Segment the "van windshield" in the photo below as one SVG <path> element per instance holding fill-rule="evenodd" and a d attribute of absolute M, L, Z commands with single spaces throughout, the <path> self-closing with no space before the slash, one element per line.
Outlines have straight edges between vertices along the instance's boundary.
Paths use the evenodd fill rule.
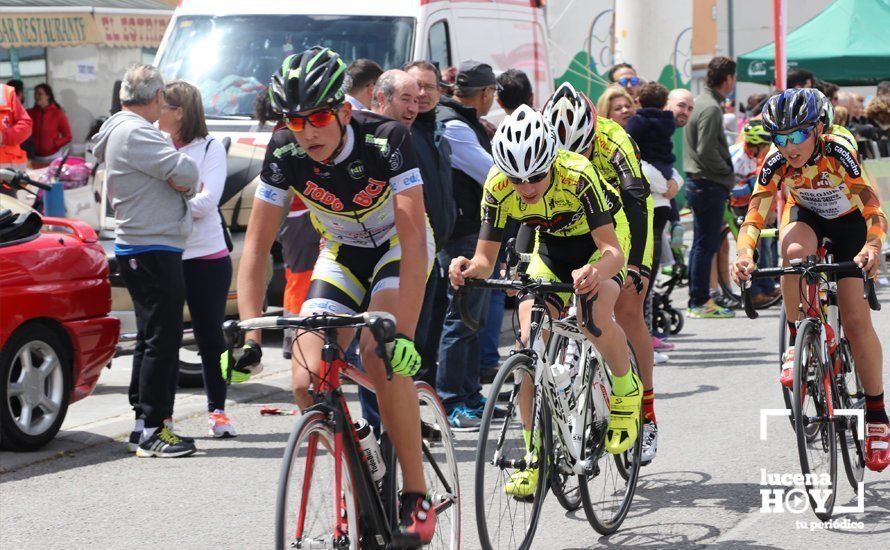
<path fill-rule="evenodd" d="M 401 66 L 408 61 L 412 45 L 414 21 L 406 17 L 290 15 L 237 15 L 233 16 L 181 16 L 174 19 L 172 33 L 160 54 L 159 67 L 167 81 L 182 79 L 200 86 L 205 112 L 209 116 L 253 116 L 255 96 L 266 87 L 272 74 L 277 70 L 286 56 L 319 45 L 328 47 L 340 54 L 347 63 L 354 59 L 365 58 L 374 60 L 385 69 Z"/>

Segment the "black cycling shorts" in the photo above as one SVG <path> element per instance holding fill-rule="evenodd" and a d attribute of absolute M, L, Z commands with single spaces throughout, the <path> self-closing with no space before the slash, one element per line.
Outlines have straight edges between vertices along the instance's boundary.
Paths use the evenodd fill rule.
<path fill-rule="evenodd" d="M 826 219 L 811 211 L 798 205 L 792 205 L 788 214 L 788 223 L 797 222 L 803 223 L 810 227 L 816 235 L 820 244 L 825 238 L 831 241 L 827 251 L 832 254 L 834 262 L 853 261 L 856 256 L 862 249 L 866 242 L 867 234 L 866 222 L 859 210 L 834 219 Z M 861 271 L 857 269 L 837 273 L 837 279 L 853 277 L 861 277 Z"/>

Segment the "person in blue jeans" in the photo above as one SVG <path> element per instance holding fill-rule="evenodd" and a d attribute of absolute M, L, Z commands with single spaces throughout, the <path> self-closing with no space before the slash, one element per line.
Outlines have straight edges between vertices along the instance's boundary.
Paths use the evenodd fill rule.
<path fill-rule="evenodd" d="M 481 422 L 481 410 L 485 402 L 480 381 L 480 349 L 479 334 L 484 329 L 489 305 L 490 289 L 464 289 L 463 296 L 468 312 L 481 325 L 477 331 L 472 330 L 462 321 L 461 312 L 453 305 L 454 289 L 448 288 L 449 305 L 442 331 L 439 354 L 439 367 L 436 378 L 436 389 L 450 418 L 453 431 L 477 431 Z M 459 256 L 473 256 L 479 235 L 474 234 L 457 239 L 452 239 L 438 255 L 439 265 L 449 265 L 452 259 Z"/>
<path fill-rule="evenodd" d="M 735 84 L 735 62 L 725 57 L 716 57 L 708 63 L 707 88 L 695 101 L 695 108 L 686 127 L 684 138 L 684 166 L 687 172 L 686 197 L 693 214 L 693 243 L 689 255 L 690 276 L 687 318 L 713 318 L 734 317 L 734 312 L 718 306 L 710 297 L 710 278 L 712 261 L 720 246 L 720 233 L 730 191 L 735 183 L 735 176 L 727 143 L 723 129 L 723 116 L 722 104 L 726 96 L 732 92 Z"/>

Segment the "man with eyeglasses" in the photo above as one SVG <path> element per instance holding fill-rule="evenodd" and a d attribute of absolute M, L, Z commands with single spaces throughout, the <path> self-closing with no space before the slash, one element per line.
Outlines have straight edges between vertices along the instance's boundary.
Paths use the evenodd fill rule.
<path fill-rule="evenodd" d="M 412 378 L 421 365 L 413 338 L 434 252 L 434 239 L 424 212 L 422 180 L 408 128 L 392 119 L 371 112 L 355 110 L 345 99 L 344 85 L 346 66 L 339 55 L 320 46 L 286 58 L 269 85 L 272 107 L 283 114 L 287 127 L 274 133 L 268 146 L 250 218 L 238 279 L 240 318 L 254 318 L 262 312 L 265 264 L 291 189 L 302 198 L 324 240 L 300 315 L 320 313 L 353 314 L 364 311 L 388 311 L 396 317 L 397 334 L 391 360 L 393 375 L 388 381 L 371 333 L 362 331 L 360 342 L 362 364 L 376 388 L 381 419 L 395 448 L 403 478 L 399 516 L 401 535 L 417 545 L 429 542 L 435 532 L 436 516 L 431 509 L 422 467 L 419 404 Z M 297 334 L 292 361 L 292 386 L 296 403 L 304 409 L 314 404 L 309 389 L 319 373 L 322 342 L 313 332 Z M 355 331 L 342 330 L 337 339 L 344 350 L 355 337 Z M 247 334 L 257 348 L 260 335 L 257 331 Z"/>
<path fill-rule="evenodd" d="M 637 102 L 642 81 L 633 66 L 627 63 L 618 63 L 611 68 L 608 74 L 610 81 L 624 87 Z"/>
<path fill-rule="evenodd" d="M 883 242 L 888 226 L 876 187 L 864 174 L 855 146 L 841 136 L 828 132 L 824 114 L 827 98 L 815 89 L 788 89 L 772 97 L 763 108 L 763 128 L 771 134 L 776 150 L 770 153 L 761 169 L 744 222 L 740 228 L 733 277 L 737 282 L 748 279 L 754 268 L 753 252 L 774 198 L 780 187 L 787 197 L 780 219 L 780 240 L 784 264 L 816 254 L 823 237 L 831 239 L 834 262 L 854 261 L 860 268 L 838 274 L 838 306 L 865 397 L 865 464 L 871 470 L 880 472 L 890 465 L 890 422 L 885 410 L 882 376 L 883 360 L 881 346 L 873 325 L 867 301 L 863 299 L 864 289 L 860 269 L 872 278 L 876 275 Z M 797 321 L 801 318 L 799 276 L 786 276 L 780 279 L 788 325 L 789 345 L 784 354 L 780 382 L 787 387 L 792 387 Z"/>
<path fill-rule="evenodd" d="M 472 255 L 478 239 L 481 223 L 482 190 L 488 173 L 493 164 L 490 138 L 480 118 L 489 113 L 497 90 L 497 82 L 491 66 L 477 61 L 466 61 L 461 64 L 455 80 L 454 97 L 440 99 L 437 118 L 445 125 L 444 136 L 451 148 L 451 156 L 454 196 L 457 208 L 457 217 L 451 237 L 438 257 L 440 265 L 448 266 L 452 258 Z M 448 414 L 452 429 L 459 431 L 475 431 L 479 429 L 485 399 L 481 392 L 480 377 L 480 356 L 478 332 L 472 330 L 463 323 L 459 312 L 449 308 L 441 334 L 436 387 Z M 471 289 L 466 298 L 466 303 L 471 304 L 470 314 L 483 325 L 487 315 L 490 292 L 486 289 Z M 454 293 L 449 288 L 449 302 Z"/>

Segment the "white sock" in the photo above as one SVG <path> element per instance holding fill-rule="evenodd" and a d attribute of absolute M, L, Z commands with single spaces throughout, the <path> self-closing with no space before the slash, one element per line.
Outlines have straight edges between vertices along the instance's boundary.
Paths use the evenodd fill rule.
<path fill-rule="evenodd" d="M 133 431 L 139 432 L 143 431 L 145 426 L 144 423 L 144 419 L 140 418 L 135 420 L 135 423 Z"/>
<path fill-rule="evenodd" d="M 142 430 L 142 434 L 141 438 L 140 443 L 145 441 L 151 437 L 155 432 L 158 428 L 158 427 L 149 428 L 145 426 Z"/>

